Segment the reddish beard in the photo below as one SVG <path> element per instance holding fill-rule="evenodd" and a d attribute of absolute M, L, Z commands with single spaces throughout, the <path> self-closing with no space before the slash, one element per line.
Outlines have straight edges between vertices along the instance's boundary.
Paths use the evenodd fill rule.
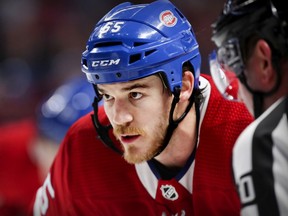
<path fill-rule="evenodd" d="M 136 146 L 138 145 L 132 143 L 128 145 L 125 145 L 125 146 L 121 143 L 122 148 L 124 153 L 123 156 L 126 161 L 131 164 L 135 164 L 147 161 L 153 158 L 156 153 L 160 150 L 164 140 L 163 131 L 165 131 L 164 126 L 165 125 L 160 124 L 157 128 L 154 133 L 154 138 L 150 143 L 146 143 L 145 146 Z M 128 135 L 139 135 L 143 136 L 147 135 L 144 129 L 133 127 L 121 126 L 118 126 L 114 127 L 113 132 L 116 137 L 127 134 Z"/>
<path fill-rule="evenodd" d="M 116 137 L 117 137 L 124 134 L 125 136 L 125 134 L 130 135 L 139 135 L 144 136 L 146 134 L 144 130 L 140 128 L 127 126 L 123 126 L 119 125 L 121 126 L 116 126 L 113 128 L 113 132 Z"/>

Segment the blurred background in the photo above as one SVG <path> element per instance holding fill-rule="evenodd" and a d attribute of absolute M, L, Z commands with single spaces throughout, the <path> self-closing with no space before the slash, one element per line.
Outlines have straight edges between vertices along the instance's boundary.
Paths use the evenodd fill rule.
<path fill-rule="evenodd" d="M 22 0 L 20 1 L 0 0 L 0 54 L 0 125 L 6 122 L 23 118 L 28 116 L 34 116 L 35 108 L 42 99 L 65 80 L 81 73 L 80 66 L 80 60 L 82 51 L 84 51 L 88 37 L 97 21 L 103 16 L 113 7 L 119 3 L 124 2 L 120 0 L 107 0 L 103 1 L 97 0 Z M 211 24 L 219 14 L 225 0 L 171 0 L 184 14 L 191 22 L 200 45 L 200 49 L 202 56 L 202 73 L 209 73 L 207 56 L 214 47 L 210 39 L 211 31 Z M 132 3 L 147 3 L 152 2 L 145 0 L 136 0 Z"/>
<path fill-rule="evenodd" d="M 57 151 L 60 141 L 55 142 L 43 133 L 39 124 L 47 122 L 53 126 L 55 130 L 64 123 L 68 127 L 72 118 L 71 112 L 64 112 L 66 118 L 62 118 L 61 112 L 51 118 L 43 116 L 43 121 L 39 121 L 39 116 L 36 112 L 40 104 L 60 86 L 67 81 L 84 75 L 81 71 L 80 61 L 81 55 L 85 48 L 87 40 L 95 25 L 111 8 L 125 1 L 117 0 L 31 0 L 0 0 L 0 216 L 25 216 L 30 207 L 35 193 L 42 183 Z M 215 46 L 210 39 L 212 23 L 220 13 L 225 0 L 171 0 L 178 7 L 191 23 L 199 43 L 202 56 L 202 73 L 209 73 L 208 60 L 208 55 Z M 149 3 L 153 0 L 134 0 L 133 3 Z M 61 105 L 60 101 L 53 103 L 56 109 Z M 68 103 L 66 108 L 75 109 Z M 74 91 L 78 91 L 74 84 Z M 83 112 L 78 110 L 79 116 Z M 52 137 L 58 135 L 53 132 Z M 65 135 L 63 130 L 61 137 Z M 68 96 L 72 100 L 72 95 Z"/>

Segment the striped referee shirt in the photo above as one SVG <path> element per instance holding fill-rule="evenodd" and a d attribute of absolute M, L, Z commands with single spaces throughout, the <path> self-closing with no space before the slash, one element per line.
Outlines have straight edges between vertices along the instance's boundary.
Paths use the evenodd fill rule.
<path fill-rule="evenodd" d="M 233 159 L 232 163 L 234 179 L 236 184 L 241 201 L 241 215 L 262 216 L 280 216 L 288 215 L 288 135 L 287 112 L 287 106 L 288 102 L 287 98 L 282 97 L 270 107 L 241 133 L 235 145 L 233 151 Z"/>

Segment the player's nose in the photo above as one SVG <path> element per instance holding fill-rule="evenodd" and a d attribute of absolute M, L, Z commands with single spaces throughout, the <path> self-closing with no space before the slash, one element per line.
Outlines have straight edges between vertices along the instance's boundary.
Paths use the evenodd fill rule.
<path fill-rule="evenodd" d="M 113 106 L 113 116 L 112 120 L 114 124 L 121 125 L 125 125 L 133 120 L 133 116 L 131 110 L 128 106 L 129 106 L 125 101 L 121 100 L 119 100 L 115 99 Z"/>

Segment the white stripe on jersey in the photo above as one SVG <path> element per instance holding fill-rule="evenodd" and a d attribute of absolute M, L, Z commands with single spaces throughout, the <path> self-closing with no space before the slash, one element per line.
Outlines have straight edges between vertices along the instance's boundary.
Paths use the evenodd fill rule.
<path fill-rule="evenodd" d="M 277 202 L 279 207 L 280 215 L 286 215 L 288 212 L 288 133 L 287 118 L 286 114 L 284 114 L 281 119 L 281 120 L 278 125 L 272 133 L 273 142 L 278 144 L 273 146 L 273 152 L 274 161 L 273 165 L 273 169 L 275 189 Z"/>

